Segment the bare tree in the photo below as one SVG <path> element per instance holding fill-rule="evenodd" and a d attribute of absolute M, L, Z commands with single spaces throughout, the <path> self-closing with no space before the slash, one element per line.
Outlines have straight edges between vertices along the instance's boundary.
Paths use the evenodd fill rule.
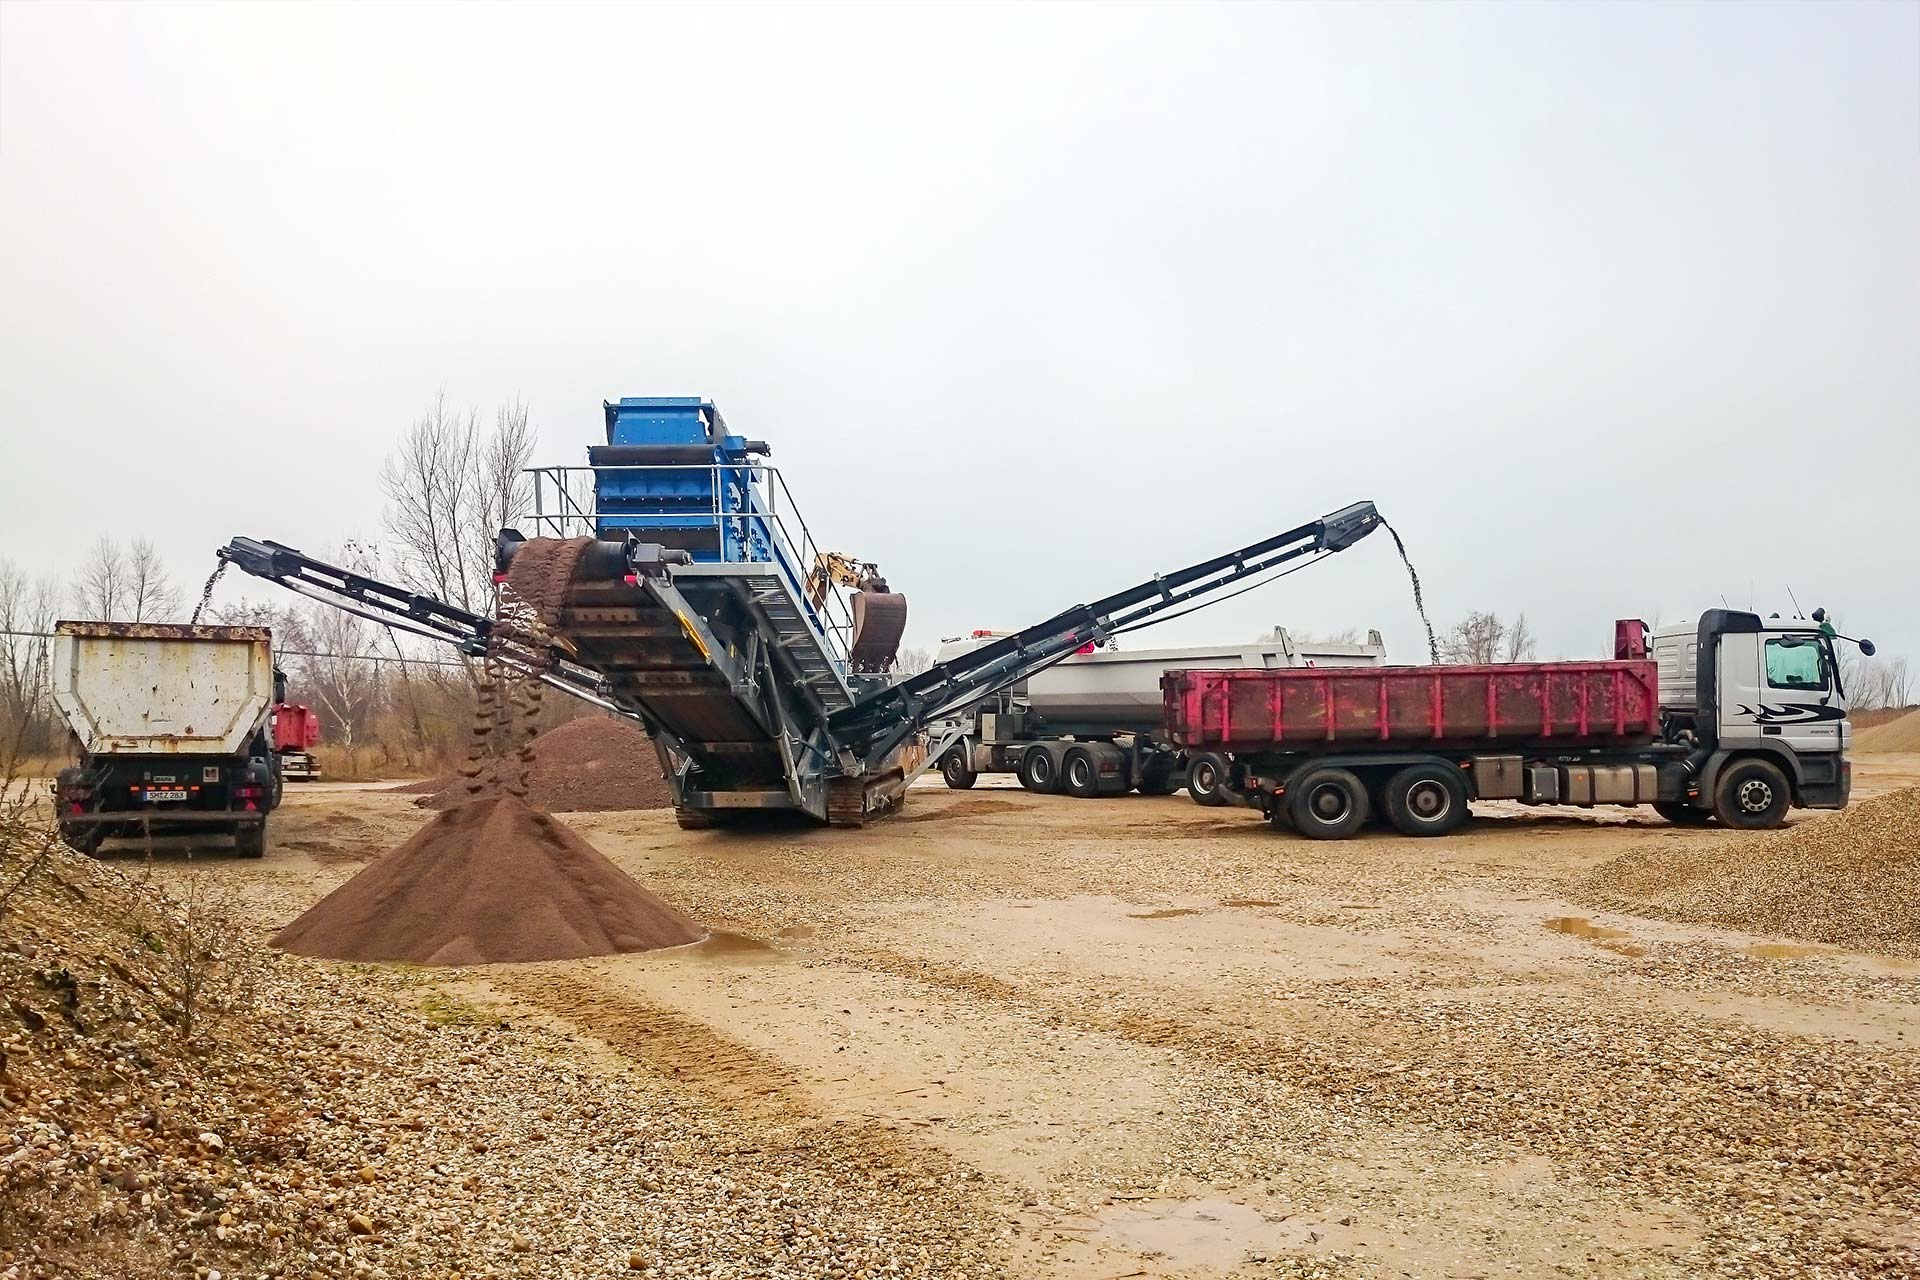
<path fill-rule="evenodd" d="M 1510 624 L 1493 612 L 1474 611 L 1457 624 L 1440 639 L 1441 659 L 1444 663 L 1478 665 L 1527 661 L 1535 656 L 1537 644 L 1523 612 Z"/>
<path fill-rule="evenodd" d="M 181 603 L 181 592 L 170 579 L 154 545 L 144 538 L 135 538 L 127 559 L 125 607 L 129 620 L 135 622 L 155 622 L 170 621 L 177 617 Z"/>
<path fill-rule="evenodd" d="M 895 678 L 903 678 L 923 672 L 930 668 L 934 659 L 933 651 L 923 648 L 904 648 L 898 652 L 893 669 Z"/>
<path fill-rule="evenodd" d="M 1914 704 L 1916 688 L 1915 678 L 1909 669 L 1908 659 L 1904 656 L 1885 659 L 1887 706 L 1906 709 Z"/>
<path fill-rule="evenodd" d="M 126 554 L 114 539 L 103 535 L 92 545 L 80 570 L 73 601 L 74 609 L 86 618 L 102 621 L 121 621 L 129 593 L 129 567 Z"/>
<path fill-rule="evenodd" d="M 59 611 L 60 587 L 52 578 L 29 579 L 24 571 L 8 559 L 0 559 L 0 735 L 19 754 L 40 754 L 50 749 L 57 732 L 50 704 L 49 670 L 50 642 L 48 638 Z"/>
<path fill-rule="evenodd" d="M 1503 661 L 1509 663 L 1530 661 L 1536 656 L 1537 648 L 1536 640 L 1531 631 L 1525 613 L 1521 612 L 1507 631 L 1502 643 Z"/>
<path fill-rule="evenodd" d="M 348 752 L 350 758 L 380 706 L 382 690 L 381 663 L 374 661 L 379 629 L 361 617 L 332 607 L 318 606 L 304 619 L 310 649 L 296 661 L 302 687 L 325 714 L 324 722 Z"/>
<path fill-rule="evenodd" d="M 442 389 L 427 410 L 404 435 L 382 470 L 382 486 L 388 500 L 386 524 L 396 549 L 395 573 L 415 590 L 477 613 L 491 610 L 494 539 L 499 528 L 517 519 L 528 501 L 529 484 L 522 470 L 530 460 L 534 440 L 523 401 L 500 407 L 493 431 L 482 433 L 476 410 L 454 411 Z"/>

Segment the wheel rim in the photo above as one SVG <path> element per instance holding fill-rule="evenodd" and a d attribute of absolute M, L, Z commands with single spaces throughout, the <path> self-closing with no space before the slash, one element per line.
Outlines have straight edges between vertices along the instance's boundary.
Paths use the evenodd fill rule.
<path fill-rule="evenodd" d="M 1767 780 L 1760 778 L 1751 778 L 1742 782 L 1737 789 L 1736 794 L 1738 805 L 1743 813 L 1759 815 L 1769 810 L 1774 805 L 1774 789 Z"/>
<path fill-rule="evenodd" d="M 957 758 L 949 756 L 944 763 L 944 772 L 949 780 L 955 780 L 962 775 L 961 763 Z"/>
<path fill-rule="evenodd" d="M 1214 767 L 1211 763 L 1203 762 L 1195 766 L 1192 775 L 1192 785 L 1204 793 L 1210 793 L 1216 785 L 1216 772 Z"/>
<path fill-rule="evenodd" d="M 1307 808 L 1314 818 L 1322 823 L 1333 824 L 1342 820 L 1351 812 L 1352 802 L 1345 789 L 1336 783 L 1323 783 L 1312 788 L 1307 795 Z"/>
<path fill-rule="evenodd" d="M 1405 803 L 1412 816 L 1420 821 L 1430 823 L 1444 820 L 1450 813 L 1452 802 L 1451 794 L 1444 784 L 1432 779 L 1424 779 L 1417 782 L 1406 792 Z"/>
<path fill-rule="evenodd" d="M 1051 780 L 1051 763 L 1045 755 L 1041 754 L 1035 756 L 1029 768 L 1029 775 L 1036 783 L 1044 785 Z"/>
<path fill-rule="evenodd" d="M 1091 779 L 1089 762 L 1083 759 L 1076 759 L 1068 763 L 1068 778 L 1070 783 L 1077 787 L 1084 787 L 1090 784 Z"/>

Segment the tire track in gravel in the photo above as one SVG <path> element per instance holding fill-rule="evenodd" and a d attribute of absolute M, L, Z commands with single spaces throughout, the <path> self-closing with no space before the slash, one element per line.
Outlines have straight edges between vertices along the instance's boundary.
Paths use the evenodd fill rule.
<path fill-rule="evenodd" d="M 1305 1089 L 1331 1102 L 1472 1137 L 1512 1143 L 1615 1192 L 1691 1204 L 1707 1219 L 1713 1267 L 1761 1277 L 1920 1275 L 1920 1253 L 1909 1225 L 1920 1218 L 1920 1073 L 1912 1056 L 1806 1040 L 1730 1023 L 1703 1023 L 1592 999 L 1471 1001 L 1382 990 L 1286 1001 L 1284 1026 L 1201 1024 L 1172 1016 L 1152 994 L 1037 989 L 888 949 L 847 947 L 835 958 L 1157 1048 L 1173 1048 Z"/>
<path fill-rule="evenodd" d="M 619 1055 L 694 1093 L 713 1108 L 723 1137 L 711 1152 L 715 1157 L 750 1159 L 764 1168 L 793 1170 L 795 1177 L 828 1177 L 848 1190 L 861 1214 L 891 1216 L 907 1235 L 933 1224 L 952 1234 L 952 1261 L 960 1271 L 970 1257 L 996 1275 L 1004 1246 L 989 1238 L 1004 1188 L 938 1148 L 922 1144 L 880 1122 L 826 1116 L 812 1102 L 802 1081 L 776 1060 L 718 1032 L 706 1024 L 648 1000 L 601 984 L 591 972 L 529 971 L 488 976 L 488 986 L 600 1042 Z"/>

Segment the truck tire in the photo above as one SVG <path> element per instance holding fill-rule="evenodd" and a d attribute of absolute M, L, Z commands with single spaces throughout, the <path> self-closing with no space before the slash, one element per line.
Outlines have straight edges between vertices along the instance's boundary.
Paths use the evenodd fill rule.
<path fill-rule="evenodd" d="M 1223 757 L 1215 753 L 1204 753 L 1194 757 L 1187 770 L 1186 785 L 1190 798 L 1197 804 L 1208 807 L 1220 807 L 1229 803 L 1221 788 L 1228 770 Z"/>
<path fill-rule="evenodd" d="M 1093 751 L 1086 747 L 1074 747 L 1065 754 L 1060 772 L 1065 791 L 1076 798 L 1092 798 L 1100 795 L 1100 770 Z"/>
<path fill-rule="evenodd" d="M 1347 770 L 1333 767 L 1309 767 L 1298 779 L 1288 784 L 1286 804 L 1293 827 L 1307 838 L 1328 840 L 1349 838 L 1360 830 L 1366 821 L 1369 807 L 1366 789 L 1357 776 Z"/>
<path fill-rule="evenodd" d="M 1713 818 L 1710 812 L 1685 801 L 1655 801 L 1652 806 L 1660 816 L 1674 825 L 1695 827 L 1705 825 Z"/>
<path fill-rule="evenodd" d="M 263 819 L 260 823 L 243 825 L 235 828 L 234 837 L 234 851 L 237 856 L 247 858 L 259 858 L 264 855 L 266 844 L 266 823 Z"/>
<path fill-rule="evenodd" d="M 96 853 L 105 838 L 105 828 L 98 824 L 83 827 L 61 827 L 61 840 L 78 853 L 91 856 Z"/>
<path fill-rule="evenodd" d="M 1749 758 L 1736 761 L 1721 770 L 1714 789 L 1714 816 L 1727 826 L 1742 829 L 1761 829 L 1777 827 L 1783 823 L 1791 801 L 1791 791 L 1786 778 L 1779 768 L 1766 760 Z"/>
<path fill-rule="evenodd" d="M 1394 829 L 1408 836 L 1425 837 L 1445 835 L 1458 828 L 1468 817 L 1468 793 L 1457 769 L 1442 762 L 1412 764 L 1396 772 L 1383 786 L 1381 796 L 1386 815 Z"/>
<path fill-rule="evenodd" d="M 962 790 L 972 788 L 977 780 L 977 774 L 968 764 L 961 751 L 957 748 L 947 752 L 942 758 L 940 764 L 941 775 L 948 789 Z"/>
<path fill-rule="evenodd" d="M 1041 745 L 1030 746 L 1022 757 L 1018 772 L 1018 776 L 1022 786 L 1029 791 L 1040 794 L 1053 794 L 1059 789 L 1059 771 L 1051 754 Z"/>

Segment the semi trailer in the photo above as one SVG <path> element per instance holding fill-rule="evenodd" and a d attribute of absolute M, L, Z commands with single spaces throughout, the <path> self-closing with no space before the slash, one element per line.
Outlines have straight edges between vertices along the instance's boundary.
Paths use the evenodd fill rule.
<path fill-rule="evenodd" d="M 1385 663 L 1385 648 L 1376 630 L 1362 644 L 1297 640 L 1282 628 L 1262 642 L 1138 650 L 1088 648 L 930 728 L 933 737 L 955 739 L 938 763 L 943 779 L 950 789 L 972 788 L 980 774 L 1015 774 L 1027 791 L 1088 797 L 1128 792 L 1165 796 L 1185 786 L 1194 802 L 1209 806 L 1228 803 L 1218 784 L 1226 762 L 1216 751 L 1185 752 L 1168 739 L 1163 721 L 1162 677 L 1179 668 L 1236 669 L 1373 666 Z M 970 652 L 1003 633 L 982 630 L 943 642 L 935 660 L 943 662 Z"/>
<path fill-rule="evenodd" d="M 1273 824 L 1319 840 L 1351 837 L 1376 816 L 1405 835 L 1438 836 L 1458 828 L 1473 800 L 1508 800 L 1530 805 L 1647 805 L 1676 824 L 1720 823 L 1747 830 L 1780 825 L 1790 807 L 1843 808 L 1850 794 L 1850 727 L 1835 645 L 1845 639 L 1804 620 L 1762 619 L 1754 613 L 1715 608 L 1693 625 L 1652 633 L 1637 619 L 1618 622 L 1613 660 L 1337 670 L 1173 670 L 1162 680 L 1169 739 L 1190 752 L 1222 752 L 1228 761 L 1224 790 L 1233 801 L 1262 810 Z M 1851 640 L 1870 656 L 1872 642 Z"/>
<path fill-rule="evenodd" d="M 258 857 L 264 852 L 267 816 L 279 800 L 280 776 L 269 725 L 278 691 L 269 631 L 262 627 L 63 621 L 56 625 L 51 664 L 54 702 L 74 734 L 81 761 L 56 775 L 54 794 L 62 839 L 78 850 L 92 854 L 108 837 L 141 834 L 225 834 L 241 856 Z"/>

